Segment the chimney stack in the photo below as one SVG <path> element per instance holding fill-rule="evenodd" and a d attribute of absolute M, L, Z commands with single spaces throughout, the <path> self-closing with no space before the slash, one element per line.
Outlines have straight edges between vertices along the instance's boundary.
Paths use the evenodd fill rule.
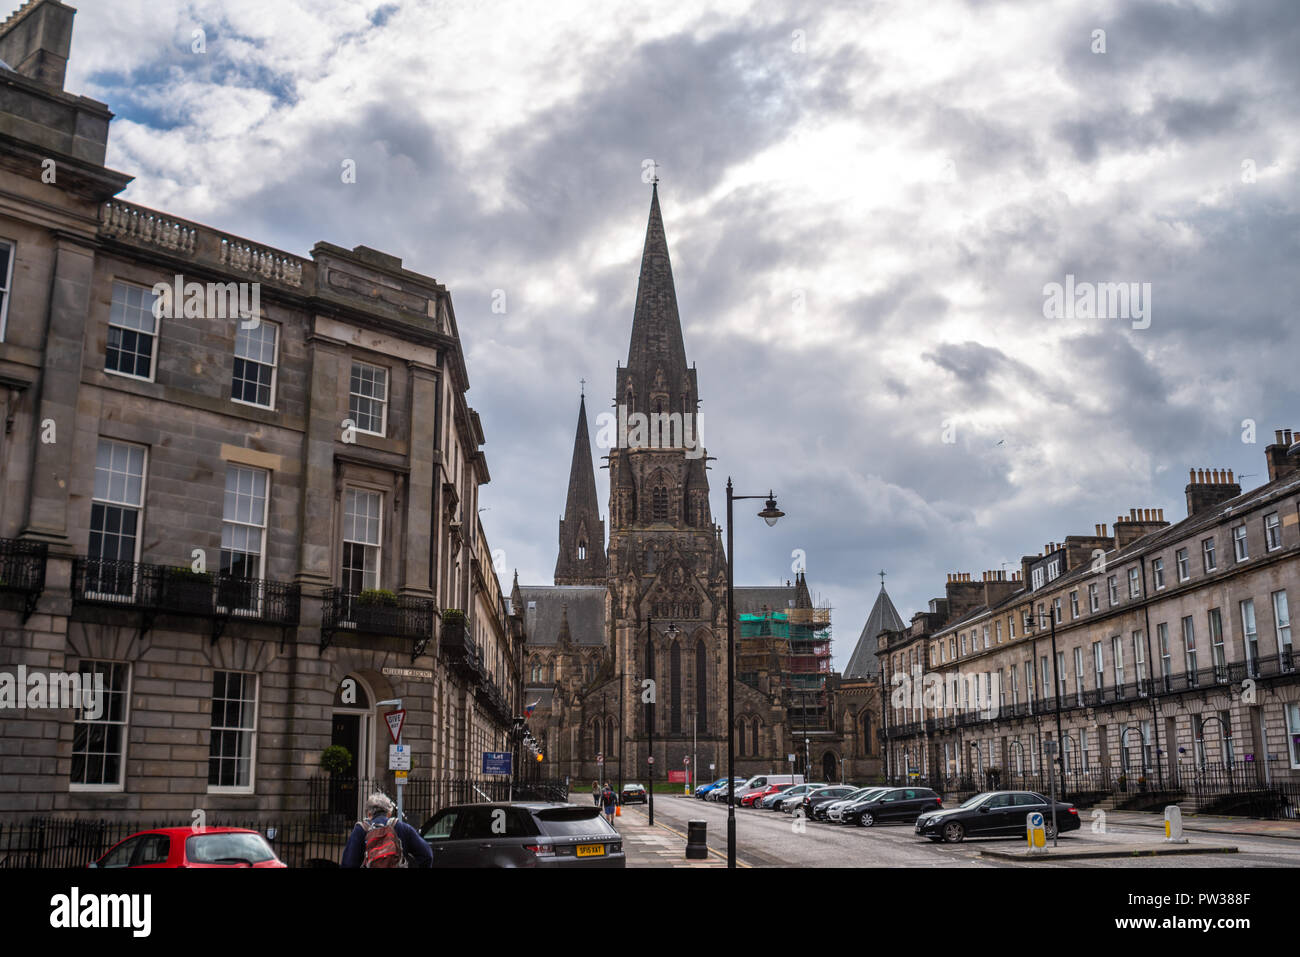
<path fill-rule="evenodd" d="M 1231 471 L 1214 469 L 1193 469 L 1191 473 L 1193 481 L 1188 484 L 1185 489 L 1188 517 L 1218 506 L 1241 495 L 1241 487 L 1234 479 Z"/>
<path fill-rule="evenodd" d="M 70 45 L 75 9 L 55 0 L 30 0 L 0 24 L 0 57 L 19 74 L 56 89 L 63 90 Z"/>
<path fill-rule="evenodd" d="M 1163 518 L 1163 509 L 1141 508 L 1130 509 L 1129 518 L 1118 517 L 1115 526 L 1114 548 L 1122 549 L 1132 542 L 1169 525 Z"/>
<path fill-rule="evenodd" d="M 1265 451 L 1270 482 L 1295 473 L 1300 470 L 1300 454 L 1293 456 L 1287 456 L 1288 449 L 1300 439 L 1300 430 L 1294 431 L 1287 429 L 1275 430 L 1275 443 L 1267 447 Z"/>

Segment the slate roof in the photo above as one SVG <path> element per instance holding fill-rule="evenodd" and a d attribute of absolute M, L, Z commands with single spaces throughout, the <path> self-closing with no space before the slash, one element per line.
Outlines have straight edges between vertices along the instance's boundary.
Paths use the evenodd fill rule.
<path fill-rule="evenodd" d="M 579 647 L 602 646 L 606 644 L 605 621 L 606 588 L 602 586 L 519 586 L 520 600 L 523 610 L 528 644 L 542 646 L 555 645 L 566 606 L 571 639 Z"/>
<path fill-rule="evenodd" d="M 761 612 L 766 607 L 770 611 L 787 612 L 797 597 L 797 587 L 792 586 L 735 586 L 734 591 L 734 606 L 737 614 L 753 614 Z"/>
<path fill-rule="evenodd" d="M 877 648 L 877 638 L 881 631 L 897 631 L 906 627 L 882 584 L 878 595 L 843 674 L 845 678 L 864 678 L 878 673 Z"/>

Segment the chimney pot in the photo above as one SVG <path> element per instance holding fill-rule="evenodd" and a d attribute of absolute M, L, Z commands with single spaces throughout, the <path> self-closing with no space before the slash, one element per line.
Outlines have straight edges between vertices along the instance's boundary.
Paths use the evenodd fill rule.
<path fill-rule="evenodd" d="M 1233 470 L 1229 469 L 1227 475 L 1227 481 L 1229 484 L 1233 484 L 1234 480 Z"/>
<path fill-rule="evenodd" d="M 1189 469 L 1189 484 L 1195 484 L 1195 469 Z"/>
<path fill-rule="evenodd" d="M 1275 430 L 1275 444 L 1279 444 L 1279 445 L 1284 443 L 1284 430 Z"/>

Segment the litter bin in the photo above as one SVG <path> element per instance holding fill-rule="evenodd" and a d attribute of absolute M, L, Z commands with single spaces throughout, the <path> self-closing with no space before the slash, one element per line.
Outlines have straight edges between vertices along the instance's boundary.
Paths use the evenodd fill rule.
<path fill-rule="evenodd" d="M 707 821 L 701 820 L 693 820 L 688 822 L 688 839 L 685 855 L 686 859 L 706 859 L 708 855 L 707 844 Z"/>

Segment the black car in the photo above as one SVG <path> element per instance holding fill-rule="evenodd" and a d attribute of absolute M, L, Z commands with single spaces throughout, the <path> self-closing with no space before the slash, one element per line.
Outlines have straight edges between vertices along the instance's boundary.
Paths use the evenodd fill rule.
<path fill-rule="evenodd" d="M 621 834 L 604 819 L 601 809 L 591 805 L 533 802 L 496 802 L 449 806 L 439 811 L 419 829 L 433 850 L 433 868 L 559 867 L 626 867 Z"/>
<path fill-rule="evenodd" d="M 849 785 L 839 785 L 826 787 L 812 791 L 802 797 L 793 813 L 797 813 L 801 809 L 805 817 L 813 817 L 815 809 L 823 804 L 844 799 L 859 789 L 855 786 Z"/>
<path fill-rule="evenodd" d="M 628 783 L 623 785 L 619 798 L 619 803 L 626 805 L 634 803 L 648 803 L 648 794 L 644 786 L 637 783 Z"/>
<path fill-rule="evenodd" d="M 958 843 L 968 836 L 1027 836 L 1027 815 L 1034 812 L 1043 814 L 1047 837 L 1054 837 L 1052 818 L 1052 802 L 1041 794 L 1022 791 L 999 791 L 979 793 L 956 807 L 922 814 L 915 822 L 916 833 L 936 842 Z M 1057 825 L 1062 833 L 1080 828 L 1080 818 L 1074 805 L 1059 801 L 1055 803 Z"/>
<path fill-rule="evenodd" d="M 942 801 L 939 795 L 931 789 L 922 787 L 904 788 L 892 788 L 841 810 L 841 820 L 845 823 L 856 823 L 864 827 L 871 827 L 877 823 L 912 822 L 925 812 L 942 808 Z"/>

